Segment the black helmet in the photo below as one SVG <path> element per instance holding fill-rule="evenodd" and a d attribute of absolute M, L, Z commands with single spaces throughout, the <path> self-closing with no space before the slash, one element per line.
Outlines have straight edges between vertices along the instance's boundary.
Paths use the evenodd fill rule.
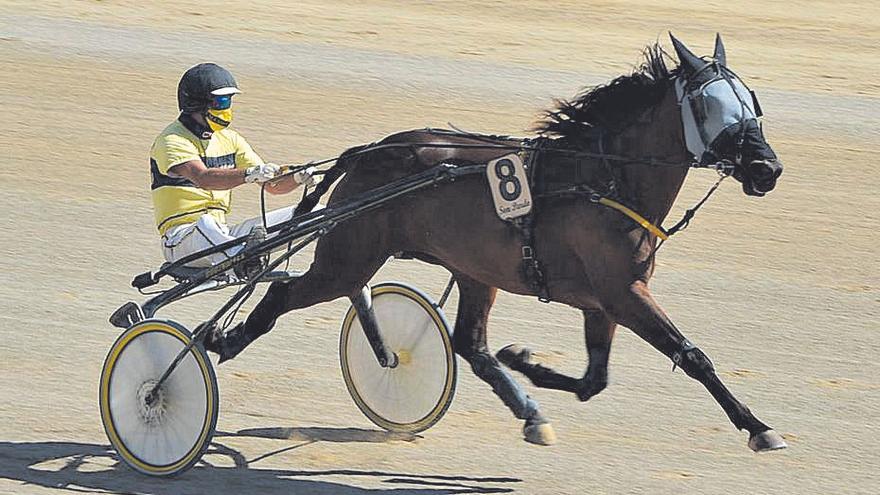
<path fill-rule="evenodd" d="M 224 68 L 212 63 L 201 63 L 187 70 L 183 75 L 178 86 L 178 105 L 180 110 L 184 112 L 197 112 L 207 109 L 211 95 L 223 95 L 236 94 L 241 92 L 232 74 Z"/>

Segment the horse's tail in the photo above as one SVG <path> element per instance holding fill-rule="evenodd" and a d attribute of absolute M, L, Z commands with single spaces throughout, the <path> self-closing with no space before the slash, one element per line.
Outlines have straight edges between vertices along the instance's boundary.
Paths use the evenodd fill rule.
<path fill-rule="evenodd" d="M 321 181 L 315 188 L 315 190 L 308 194 L 297 206 L 294 212 L 294 217 L 306 213 L 311 212 L 318 203 L 321 197 L 325 195 L 333 184 L 349 170 L 363 152 L 375 144 L 375 143 L 351 147 L 343 152 L 338 158 L 333 166 L 325 172 Z"/>

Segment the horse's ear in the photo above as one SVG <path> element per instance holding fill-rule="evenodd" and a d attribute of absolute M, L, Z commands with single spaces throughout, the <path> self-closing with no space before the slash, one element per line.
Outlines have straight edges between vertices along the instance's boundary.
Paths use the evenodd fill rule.
<path fill-rule="evenodd" d="M 721 65 L 726 65 L 726 58 L 725 49 L 721 38 L 720 33 L 716 33 L 715 45 L 713 58 Z"/>
<path fill-rule="evenodd" d="M 680 62 L 681 67 L 685 70 L 695 72 L 704 67 L 706 63 L 689 50 L 685 45 L 676 38 L 669 32 L 670 37 Z"/>

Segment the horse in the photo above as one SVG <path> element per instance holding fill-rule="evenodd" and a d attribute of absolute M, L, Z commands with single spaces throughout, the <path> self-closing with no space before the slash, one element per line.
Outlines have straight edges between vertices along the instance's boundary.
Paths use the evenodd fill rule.
<path fill-rule="evenodd" d="M 319 240 L 311 267 L 300 279 L 273 284 L 245 321 L 205 345 L 228 360 L 271 329 L 280 315 L 340 297 L 358 298 L 361 290 L 389 257 L 402 252 L 449 269 L 458 285 L 460 300 L 452 338 L 455 351 L 521 421 L 525 441 L 546 445 L 555 442 L 554 430 L 536 402 L 501 364 L 522 373 L 538 387 L 569 391 L 585 402 L 606 388 L 609 353 L 618 324 L 630 329 L 706 388 L 737 429 L 749 432 L 748 446 L 756 452 L 787 447 L 781 435 L 756 418 L 721 382 L 709 357 L 682 334 L 652 296 L 648 284 L 655 267 L 655 255 L 662 229 L 644 229 L 629 217 L 594 200 L 601 192 L 641 215 L 650 226 L 662 225 L 692 165 L 724 164 L 749 196 L 761 196 L 774 189 L 783 167 L 761 132 L 757 99 L 727 66 L 725 48 L 718 34 L 713 57 L 699 58 L 670 33 L 679 64 L 670 69 L 665 60 L 672 58 L 657 43 L 644 49 L 644 62 L 631 73 L 579 94 L 573 100 L 558 100 L 534 128 L 544 144 L 531 152 L 542 157 L 540 168 L 559 176 L 577 169 L 578 186 L 566 190 L 590 191 L 588 195 L 537 190 L 529 230 L 499 219 L 484 176 L 470 176 L 408 195 L 342 223 Z M 343 176 L 330 196 L 329 205 L 438 164 L 484 164 L 509 152 L 513 138 L 424 130 L 398 132 L 377 143 L 346 150 L 324 180 Z M 568 377 L 532 361 L 527 348 L 506 347 L 493 356 L 487 345 L 487 323 L 498 289 L 573 306 L 582 312 L 588 360 L 583 377 Z M 533 256 L 523 256 L 526 233 Z"/>

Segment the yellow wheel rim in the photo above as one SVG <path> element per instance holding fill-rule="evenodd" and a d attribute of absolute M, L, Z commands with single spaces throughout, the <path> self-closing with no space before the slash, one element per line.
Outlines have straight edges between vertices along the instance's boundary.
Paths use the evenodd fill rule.
<path fill-rule="evenodd" d="M 146 474 L 160 476 L 176 474 L 188 468 L 200 458 L 212 435 L 216 424 L 217 410 L 216 380 L 210 363 L 200 349 L 193 347 L 166 381 L 155 404 L 149 405 L 143 399 L 144 394 L 167 367 L 179 351 L 190 342 L 191 336 L 185 328 L 173 322 L 158 320 L 146 320 L 135 325 L 122 334 L 112 347 L 103 366 L 99 393 L 102 419 L 109 440 L 123 461 L 135 469 Z"/>
<path fill-rule="evenodd" d="M 372 288 L 373 306 L 385 344 L 398 356 L 398 365 L 394 368 L 380 368 L 364 335 L 354 308 L 350 308 L 343 322 L 340 340 L 340 359 L 345 383 L 356 405 L 375 424 L 390 431 L 414 433 L 429 428 L 442 418 L 451 403 L 454 393 L 457 369 L 448 325 L 442 313 L 426 296 L 416 289 L 397 283 L 387 283 Z"/>

